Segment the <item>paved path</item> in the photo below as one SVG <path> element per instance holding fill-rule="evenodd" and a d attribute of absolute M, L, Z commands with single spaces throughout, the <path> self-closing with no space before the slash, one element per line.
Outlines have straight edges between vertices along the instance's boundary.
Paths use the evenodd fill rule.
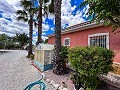
<path fill-rule="evenodd" d="M 40 79 L 41 77 L 40 73 L 39 75 L 37 69 L 35 68 L 31 65 L 30 64 L 29 60 L 26 58 L 27 54 L 27 51 L 21 50 L 13 50 L 9 51 L 10 52 L 0 54 L 0 90 L 23 90 L 29 83 L 34 82 Z M 46 87 L 50 87 L 50 88 L 46 90 L 51 90 L 53 89 L 49 86 Z"/>

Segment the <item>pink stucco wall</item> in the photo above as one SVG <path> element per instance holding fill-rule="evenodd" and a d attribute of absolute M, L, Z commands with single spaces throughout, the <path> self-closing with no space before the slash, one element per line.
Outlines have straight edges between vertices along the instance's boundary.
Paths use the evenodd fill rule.
<path fill-rule="evenodd" d="M 81 46 L 88 46 L 88 35 L 90 35 L 98 33 L 108 33 L 109 31 L 109 45 L 110 49 L 114 50 L 116 54 L 115 59 L 114 57 L 114 62 L 120 62 L 120 33 L 117 33 L 115 34 L 111 32 L 111 28 L 109 27 L 100 26 L 100 27 L 90 29 L 84 30 L 79 31 L 66 34 L 63 34 L 61 38 L 62 45 L 64 42 L 64 38 L 70 38 L 70 47 Z M 50 37 L 48 41 L 49 44 L 54 44 L 54 37 Z"/>

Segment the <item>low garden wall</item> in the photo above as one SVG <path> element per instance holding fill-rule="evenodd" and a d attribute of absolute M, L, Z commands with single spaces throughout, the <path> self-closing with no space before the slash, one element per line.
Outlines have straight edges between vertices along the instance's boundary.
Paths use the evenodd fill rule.
<path fill-rule="evenodd" d="M 120 90 L 120 75 L 114 74 L 110 72 L 106 75 L 100 75 L 100 77 L 99 78 L 108 84 L 107 87 L 108 85 L 108 90 Z"/>

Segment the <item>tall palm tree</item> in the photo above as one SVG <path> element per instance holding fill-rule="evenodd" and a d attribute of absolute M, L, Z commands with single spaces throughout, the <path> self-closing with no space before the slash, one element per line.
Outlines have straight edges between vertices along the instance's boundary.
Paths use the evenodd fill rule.
<path fill-rule="evenodd" d="M 46 14 L 48 14 L 47 10 L 48 10 L 49 5 L 46 4 L 51 1 L 49 0 L 38 0 L 39 5 L 40 6 L 36 8 L 36 9 L 38 13 L 37 17 L 38 23 L 37 22 L 38 28 L 38 38 L 36 44 L 37 45 L 40 43 L 42 43 L 42 16 L 44 15 L 45 16 L 49 16 Z M 49 10 L 50 12 L 50 13 L 54 12 L 50 9 L 52 8 L 51 6 Z M 36 0 L 32 0 L 34 3 L 38 1 Z M 42 13 L 43 12 L 45 13 Z"/>
<path fill-rule="evenodd" d="M 20 20 L 26 21 L 24 22 L 28 22 L 29 28 L 29 42 L 28 55 L 29 57 L 32 53 L 32 41 L 33 27 L 33 18 L 35 11 L 35 10 L 32 6 L 32 2 L 26 0 L 22 0 L 21 2 L 20 0 L 20 4 L 23 8 L 23 10 L 19 10 L 15 13 L 18 15 L 17 18 L 18 22 Z"/>
<path fill-rule="evenodd" d="M 60 74 L 64 74 L 64 62 L 61 58 L 61 6 L 62 0 L 51 0 L 51 4 L 49 6 L 49 11 L 50 13 L 54 13 L 55 15 L 55 47 L 53 61 L 53 73 L 60 75 Z M 38 32 L 38 36 L 41 36 L 39 37 L 41 38 L 38 37 L 39 41 L 38 39 L 38 44 L 41 39 L 42 29 L 42 11 L 43 7 L 42 9 L 43 4 L 48 2 L 50 0 L 39 0 L 39 6 L 38 21 L 38 30 L 41 30 L 39 31 Z M 47 14 L 46 11 L 47 10 L 45 10 L 44 14 Z M 46 9 L 48 8 L 45 6 L 44 9 Z"/>
<path fill-rule="evenodd" d="M 38 44 L 42 42 L 42 5 L 43 1 L 42 3 L 43 0 L 39 0 L 39 4 L 38 17 L 38 39 L 36 44 L 38 45 Z"/>
<path fill-rule="evenodd" d="M 55 44 L 54 48 L 55 46 L 53 61 L 53 73 L 60 75 L 60 74 L 64 74 L 64 62 L 61 57 L 61 6 L 62 0 L 54 0 L 54 5 L 55 19 Z"/>

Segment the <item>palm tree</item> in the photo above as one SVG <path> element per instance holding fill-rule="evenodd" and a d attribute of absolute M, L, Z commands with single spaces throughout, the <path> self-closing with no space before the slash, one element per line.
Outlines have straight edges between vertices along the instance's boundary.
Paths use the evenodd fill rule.
<path fill-rule="evenodd" d="M 20 44 L 21 49 L 24 49 L 24 45 L 27 45 L 29 40 L 28 36 L 26 36 L 28 35 L 24 33 L 20 34 L 16 33 L 16 37 L 15 35 L 14 40 Z"/>
<path fill-rule="evenodd" d="M 53 73 L 60 75 L 60 74 L 64 74 L 64 62 L 61 57 L 61 6 L 62 0 L 54 0 L 54 5 L 55 19 L 55 46 L 53 47 L 55 47 L 54 51 L 53 64 Z"/>
<path fill-rule="evenodd" d="M 51 13 L 55 13 L 55 47 L 54 51 L 53 64 L 53 73 L 60 75 L 60 74 L 64 74 L 64 62 L 61 58 L 61 6 L 62 0 L 51 0 L 51 4 L 48 6 L 49 8 L 49 12 Z M 38 21 L 38 42 L 36 43 L 40 43 L 41 39 L 42 29 L 42 11 L 43 7 L 42 9 L 43 4 L 48 2 L 50 0 L 39 0 L 39 6 Z M 47 7 L 46 6 L 44 6 L 44 10 L 45 10 L 44 14 L 47 14 L 46 9 L 47 11 Z"/>
<path fill-rule="evenodd" d="M 36 43 L 36 45 L 39 45 L 37 44 L 42 43 L 43 39 L 42 41 L 42 17 L 43 15 L 47 17 L 48 16 L 48 12 L 47 12 L 49 5 L 47 3 L 51 0 L 38 0 L 39 5 L 40 6 L 36 8 L 37 11 L 35 12 L 39 12 L 38 13 L 37 17 L 38 23 L 34 22 L 38 25 L 38 39 Z M 54 7 L 51 5 L 53 7 L 50 7 L 49 12 L 51 13 L 54 11 L 50 10 Z M 37 2 L 37 0 L 32 0 L 33 3 Z M 44 13 L 42 13 L 43 10 Z"/>
<path fill-rule="evenodd" d="M 17 17 L 18 22 L 20 20 L 24 20 L 22 21 L 28 22 L 29 28 L 29 42 L 28 55 L 29 57 L 32 53 L 32 41 L 33 27 L 33 18 L 35 11 L 35 10 L 32 6 L 32 2 L 26 0 L 22 0 L 21 2 L 20 0 L 20 4 L 23 8 L 23 10 L 19 10 L 16 12 L 18 16 Z"/>

